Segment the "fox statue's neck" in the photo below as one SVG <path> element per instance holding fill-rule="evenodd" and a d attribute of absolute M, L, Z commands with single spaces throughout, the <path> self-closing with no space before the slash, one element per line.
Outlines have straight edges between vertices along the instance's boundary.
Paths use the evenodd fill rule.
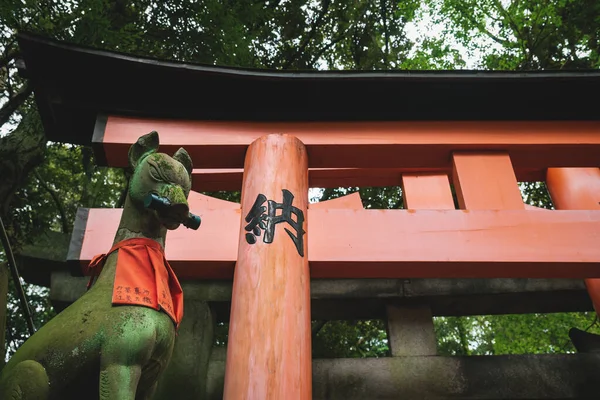
<path fill-rule="evenodd" d="M 114 240 L 113 245 L 123 240 L 135 238 L 148 238 L 156 241 L 164 248 L 167 229 L 159 223 L 151 210 L 142 209 L 133 203 L 128 195 L 126 199 L 118 230 Z M 106 261 L 101 273 L 93 287 L 110 286 L 111 290 L 113 285 L 116 268 L 117 250 L 109 255 Z"/>
<path fill-rule="evenodd" d="M 140 208 L 132 202 L 131 198 L 127 196 L 119 226 L 114 240 L 113 245 L 123 240 L 128 239 L 141 237 L 155 240 L 164 247 L 167 229 L 161 224 L 154 215 L 154 211 Z"/>

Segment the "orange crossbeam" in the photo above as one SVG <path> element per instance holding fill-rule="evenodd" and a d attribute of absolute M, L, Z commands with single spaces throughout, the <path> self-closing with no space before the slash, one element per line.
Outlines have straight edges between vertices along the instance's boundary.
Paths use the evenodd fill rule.
<path fill-rule="evenodd" d="M 93 140 L 99 159 L 104 159 L 109 166 L 126 167 L 128 148 L 141 135 L 153 130 L 159 131 L 162 150 L 171 153 L 184 146 L 190 154 L 196 168 L 242 168 L 248 145 L 262 135 L 272 133 L 286 133 L 296 136 L 306 145 L 310 168 L 394 168 L 431 170 L 452 168 L 451 153 L 457 151 L 502 151 L 508 154 L 516 171 L 531 169 L 537 170 L 552 167 L 587 167 L 600 166 L 600 121 L 501 122 L 363 122 L 289 123 L 217 122 L 149 119 L 109 116 L 105 125 L 98 123 Z"/>
<path fill-rule="evenodd" d="M 317 207 L 308 209 L 308 253 L 312 278 L 528 278 L 573 278 L 600 277 L 600 211 L 555 211 L 541 212 L 534 210 L 392 210 L 324 209 Z M 199 209 L 193 206 L 191 211 L 202 216 L 202 225 L 198 232 L 181 228 L 167 234 L 166 255 L 180 278 L 232 278 L 238 247 L 241 210 L 234 207 L 218 207 Z M 73 260 L 85 266 L 93 256 L 110 248 L 121 214 L 121 209 L 90 209 L 79 256 Z"/>
<path fill-rule="evenodd" d="M 374 187 L 399 186 L 401 182 L 401 176 L 407 174 L 432 174 L 452 176 L 453 170 L 450 165 L 446 168 L 418 168 L 309 168 L 309 187 L 327 188 L 348 187 Z M 197 191 L 237 191 L 242 189 L 243 168 L 238 169 L 194 169 L 192 176 L 192 188 Z M 527 182 L 544 181 L 546 176 L 546 169 L 516 169 L 515 174 L 519 182 Z"/>

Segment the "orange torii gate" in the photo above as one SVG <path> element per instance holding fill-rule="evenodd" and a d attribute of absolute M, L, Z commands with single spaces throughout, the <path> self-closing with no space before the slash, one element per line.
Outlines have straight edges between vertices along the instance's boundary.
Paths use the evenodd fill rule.
<path fill-rule="evenodd" d="M 309 277 L 316 278 L 600 278 L 600 170 L 596 168 L 547 168 L 554 165 L 597 162 L 600 143 L 600 123 L 492 123 L 454 124 L 386 124 L 372 136 L 348 134 L 341 124 L 329 123 L 311 127 L 291 124 L 236 124 L 112 117 L 99 119 L 94 143 L 114 167 L 126 164 L 126 148 L 151 127 L 160 132 L 162 144 L 168 150 L 184 145 L 201 166 L 238 167 L 246 153 L 243 170 L 194 170 L 196 189 L 210 176 L 216 191 L 242 179 L 242 206 L 191 192 L 190 209 L 202 216 L 203 226 L 199 231 L 181 230 L 168 233 L 166 253 L 178 276 L 191 279 L 214 278 L 234 279 L 225 391 L 225 398 L 245 398 L 251 394 L 264 398 L 265 394 L 301 393 L 300 398 L 310 398 L 310 312 Z M 372 165 L 383 168 L 382 178 L 389 184 L 402 184 L 406 210 L 364 210 L 356 196 L 307 205 L 311 174 L 327 171 L 332 186 L 338 173 L 347 185 L 358 185 L 379 168 L 366 169 Z M 303 227 L 296 233 L 277 228 L 271 244 L 247 239 L 253 209 L 271 199 L 278 203 L 287 189 L 293 196 L 291 203 L 299 213 L 284 226 L 297 222 Z M 87 211 L 84 238 L 76 258 L 84 267 L 93 256 L 109 246 L 120 217 L 120 210 L 94 209 Z M 557 208 L 570 211 L 550 211 L 524 205 L 515 174 L 536 175 L 547 169 L 547 183 Z M 599 304 L 598 280 L 588 279 L 588 287 L 595 304 Z M 454 182 L 459 208 L 455 209 L 450 183 Z M 226 176 L 221 187 L 216 184 L 221 172 Z M 312 165 L 329 169 L 310 170 Z M 262 203 L 254 201 L 263 194 Z"/>
<path fill-rule="evenodd" d="M 234 279 L 225 381 L 225 398 L 282 398 L 292 393 L 301 399 L 311 399 L 310 278 L 585 278 L 597 311 L 600 304 L 600 207 L 600 115 L 580 100 L 567 109 L 542 95 L 529 120 L 520 108 L 490 112 L 501 103 L 477 105 L 492 86 L 502 92 L 507 84 L 514 90 L 522 81 L 511 86 L 515 77 L 490 74 L 479 92 L 464 96 L 459 90 L 462 84 L 474 91 L 476 76 L 466 83 L 464 75 L 436 78 L 426 94 L 417 93 L 424 76 L 357 76 L 356 90 L 402 84 L 416 100 L 416 107 L 400 112 L 381 104 L 371 106 L 362 101 L 358 106 L 345 98 L 351 90 L 336 94 L 334 99 L 316 99 L 314 105 L 291 100 L 288 108 L 273 107 L 286 115 L 297 106 L 306 107 L 309 117 L 273 118 L 251 104 L 256 116 L 244 110 L 229 121 L 208 99 L 204 104 L 208 111 L 176 110 L 163 99 L 151 105 L 134 75 L 145 70 L 158 74 L 155 64 L 120 56 L 111 61 L 129 65 L 121 78 L 99 77 L 93 88 L 126 86 L 143 92 L 134 96 L 122 88 L 123 97 L 109 96 L 107 88 L 97 100 L 91 94 L 80 121 L 70 122 L 64 139 L 78 142 L 73 127 L 89 136 L 95 122 L 91 142 L 100 165 L 126 167 L 128 147 L 140 136 L 154 129 L 159 132 L 162 150 L 170 153 L 183 145 L 194 160 L 193 189 L 189 200 L 191 211 L 203 218 L 199 231 L 181 229 L 167 234 L 166 255 L 178 276 L 184 279 Z M 80 209 L 68 260 L 80 270 L 95 256 L 110 247 L 120 216 L 120 209 Z M 405 203 L 404 210 L 364 210 L 357 195 L 308 205 L 308 187 L 381 186 L 402 186 Z M 89 50 L 75 58 L 70 48 L 24 38 L 21 44 L 29 58 L 27 73 L 43 77 L 49 74 L 36 61 L 47 50 L 101 71 L 107 55 Z M 273 77 L 249 71 L 251 92 L 259 96 L 263 84 L 273 92 L 278 81 L 300 79 L 326 93 L 347 83 L 349 77 Z M 518 181 L 546 181 L 557 210 L 545 210 L 523 204 Z M 60 111 L 77 90 L 56 68 L 46 90 L 50 92 L 60 80 L 71 89 L 49 98 L 55 114 L 40 109 L 45 119 L 61 121 Z M 226 79 L 240 83 L 239 72 L 204 69 L 193 76 L 214 89 Z M 420 107 L 444 85 L 457 85 L 447 101 L 452 117 L 438 102 L 430 119 Z M 572 90 L 599 83 L 599 74 L 586 76 L 560 76 L 555 85 Z M 242 189 L 241 205 L 204 196 L 197 191 Z M 544 91 L 551 75 L 529 76 L 531 86 Z M 172 87 L 186 80 L 179 75 L 172 75 Z M 327 102 L 332 102 L 331 116 L 322 117 Z M 188 65 L 177 70 L 179 74 L 192 74 Z M 295 82 L 289 86 L 305 95 Z M 486 118 L 468 117 L 476 111 Z M 455 103 L 462 99 L 467 104 L 462 108 Z M 139 112 L 131 111 L 138 101 Z"/>

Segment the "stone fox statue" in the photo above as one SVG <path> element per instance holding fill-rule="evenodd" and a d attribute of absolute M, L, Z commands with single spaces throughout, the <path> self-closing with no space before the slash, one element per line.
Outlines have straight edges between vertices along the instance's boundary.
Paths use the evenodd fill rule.
<path fill-rule="evenodd" d="M 172 157 L 158 152 L 159 142 L 158 134 L 153 132 L 139 138 L 129 151 L 129 164 L 133 169 L 121 221 L 114 241 L 115 247 L 105 255 L 97 256 L 91 263 L 99 266 L 102 270 L 95 283 L 81 298 L 51 320 L 22 345 L 3 369 L 0 378 L 0 400 L 31 399 L 149 399 L 152 395 L 158 379 L 170 360 L 177 328 L 183 312 L 181 288 L 164 257 L 163 249 L 167 230 L 177 229 L 189 214 L 187 199 L 191 186 L 192 162 L 187 152 L 181 147 Z M 144 201 L 150 193 L 168 199 L 169 206 L 158 212 L 144 207 Z"/>

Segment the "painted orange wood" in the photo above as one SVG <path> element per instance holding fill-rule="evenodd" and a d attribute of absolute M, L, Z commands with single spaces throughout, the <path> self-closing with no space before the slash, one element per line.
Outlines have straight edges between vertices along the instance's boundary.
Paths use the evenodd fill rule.
<path fill-rule="evenodd" d="M 217 199 L 191 191 L 188 200 L 191 212 L 200 216 L 202 220 L 202 226 L 196 231 L 182 227 L 178 229 L 167 233 L 165 250 L 166 256 L 180 279 L 194 278 L 200 276 L 217 279 L 223 278 L 232 279 L 238 247 L 238 234 L 241 213 L 240 204 Z M 88 214 L 85 233 L 81 247 L 79 259 L 82 268 L 88 265 L 91 260 L 95 255 L 104 253 L 110 249 L 116 233 L 122 213 L 122 209 L 90 209 Z M 196 264 L 198 260 L 202 260 L 201 264 Z"/>
<path fill-rule="evenodd" d="M 402 174 L 402 186 L 405 205 L 404 209 L 444 209 L 453 210 L 455 207 L 450 187 L 450 183 L 447 175 L 443 174 Z"/>
<path fill-rule="evenodd" d="M 285 399 L 309 400 L 312 396 L 311 322 L 310 317 L 310 278 L 307 253 L 308 248 L 307 235 L 296 231 L 287 223 L 276 224 L 273 243 L 264 243 L 267 232 L 263 231 L 254 244 L 249 244 L 245 227 L 248 221 L 242 220 L 239 236 L 239 245 L 234 275 L 225 378 L 224 399 L 274 400 Z M 291 192 L 294 197 L 291 205 L 297 207 L 307 218 L 308 192 L 308 161 L 305 147 L 297 138 L 288 135 L 272 134 L 258 139 L 250 145 L 246 157 L 242 199 L 243 217 L 250 213 L 258 196 L 263 195 L 269 200 L 283 202 L 283 190 Z M 285 228 L 300 239 L 302 247 L 298 250 Z M 301 230 L 307 230 L 306 219 Z M 294 221 L 299 222 L 298 216 L 291 216 Z M 283 210 L 279 210 L 275 215 L 283 215 Z"/>
<path fill-rule="evenodd" d="M 554 205 L 555 209 L 578 210 L 600 210 L 600 168 L 552 168 L 548 169 L 546 183 Z M 600 315 L 600 279 L 586 279 L 585 283 L 596 312 Z"/>
<path fill-rule="evenodd" d="M 320 209 L 363 209 L 363 205 L 359 193 L 355 192 L 355 193 L 330 200 L 309 204 L 309 210 Z"/>
<path fill-rule="evenodd" d="M 546 182 L 554 205 L 556 209 L 583 210 L 600 210 L 600 168 L 550 168 L 547 172 Z"/>
<path fill-rule="evenodd" d="M 202 194 L 192 190 L 189 194 L 188 199 L 188 203 L 191 209 L 198 211 L 208 209 L 240 209 L 241 205 L 238 203 L 224 200 Z"/>
<path fill-rule="evenodd" d="M 528 210 L 548 211 L 550 211 L 552 210 L 544 208 L 528 205 L 529 204 L 525 204 L 525 209 Z"/>
<path fill-rule="evenodd" d="M 313 277 L 455 277 L 563 277 L 584 272 L 590 276 L 600 276 L 600 264 L 594 264 L 592 260 L 600 256 L 600 226 L 594 216 L 600 213 L 591 211 L 561 212 L 515 211 L 511 210 L 491 211 L 371 210 L 357 211 L 327 210 L 327 217 L 311 215 L 310 260 Z M 580 241 L 576 244 L 570 241 L 576 235 Z"/>
<path fill-rule="evenodd" d="M 374 187 L 397 186 L 402 174 L 427 174 L 452 175 L 452 169 L 449 165 L 447 168 L 421 168 L 417 169 L 411 168 L 309 168 L 309 187 L 327 188 L 348 187 Z M 199 191 L 217 191 L 221 190 L 232 191 L 241 190 L 242 183 L 243 169 L 194 169 L 192 176 L 192 189 Z M 532 169 L 521 169 L 514 170 L 519 182 L 530 182 L 545 181 L 546 168 Z"/>
<path fill-rule="evenodd" d="M 579 211 L 497 210 L 361 210 L 309 209 L 310 231 L 308 238 L 308 254 L 312 277 L 382 278 L 427 277 L 446 278 L 475 277 L 484 278 L 507 277 L 573 278 L 600 277 L 600 211 Z M 241 214 L 240 209 L 197 209 L 192 206 L 192 212 L 202 216 L 202 227 L 196 231 L 181 228 L 167 234 L 166 255 L 180 279 L 231 279 L 238 254 L 239 229 Z M 80 257 L 81 263 L 86 265 L 94 255 L 107 251 L 111 246 L 121 213 L 121 209 L 91 209 L 89 215 Z"/>
<path fill-rule="evenodd" d="M 505 151 L 509 154 L 516 169 L 526 168 L 535 169 L 551 167 L 581 167 L 600 166 L 600 121 L 502 122 L 371 122 L 284 123 L 226 122 L 164 120 L 109 116 L 103 138 L 99 134 L 95 139 L 96 148 L 102 150 L 109 166 L 126 167 L 129 146 L 140 136 L 154 130 L 159 131 L 162 149 L 170 154 L 182 146 L 189 152 L 197 168 L 242 168 L 247 146 L 260 136 L 274 132 L 291 134 L 297 137 L 306 145 L 309 156 L 309 168 L 451 168 L 451 152 L 476 150 L 495 151 Z"/>
<path fill-rule="evenodd" d="M 454 169 L 453 180 L 460 209 L 479 210 L 493 209 L 518 210 L 524 209 L 524 205 L 509 155 L 505 153 L 453 153 L 453 160 Z"/>

